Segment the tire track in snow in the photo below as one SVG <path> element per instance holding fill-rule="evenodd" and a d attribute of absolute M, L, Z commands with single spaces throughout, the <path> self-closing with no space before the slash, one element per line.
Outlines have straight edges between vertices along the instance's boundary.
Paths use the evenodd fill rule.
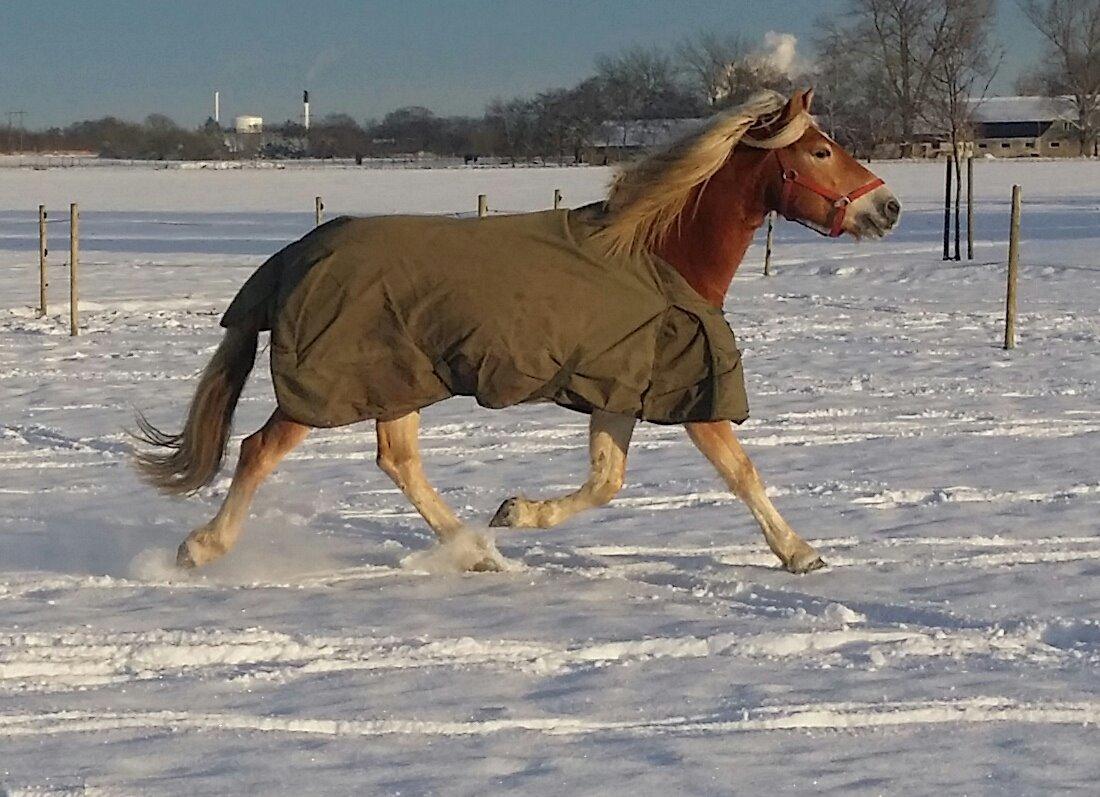
<path fill-rule="evenodd" d="M 777 568 L 774 556 L 762 543 L 749 544 L 702 547 L 592 546 L 576 548 L 577 565 L 553 556 L 546 567 L 595 579 L 616 579 L 663 588 L 692 601 L 709 603 L 724 614 L 733 611 L 745 616 L 846 625 L 866 624 L 878 634 L 901 633 L 893 642 L 905 643 L 894 649 L 866 650 L 865 660 L 876 666 L 910 654 L 952 657 L 980 655 L 1009 658 L 1020 653 L 1020 664 L 1032 659 L 1039 665 L 1054 647 L 1065 652 L 1064 662 L 1100 663 L 1100 625 L 1091 620 L 1067 622 L 1059 618 L 1020 617 L 998 623 L 969 618 L 941 608 L 918 604 L 851 602 L 849 608 L 814 594 L 756 583 L 724 565 Z M 950 564 L 959 567 L 1002 567 L 1025 564 L 1081 562 L 1100 560 L 1100 538 L 1062 536 L 1023 540 L 979 536 L 970 537 L 899 538 L 881 541 L 864 541 L 854 537 L 812 541 L 833 567 L 876 567 L 895 564 L 925 569 Z M 855 559 L 833 552 L 857 546 L 874 548 L 878 545 L 930 553 L 918 556 L 908 553 L 902 558 Z M 1013 638 L 1034 645 L 1033 652 L 1006 654 Z M 961 555 L 950 549 L 970 545 L 982 550 Z M 977 641 L 1001 636 L 1007 647 Z M 855 650 L 849 661 L 860 661 Z"/>
<path fill-rule="evenodd" d="M 932 559 L 938 568 L 957 567 L 1056 564 L 1100 559 L 1100 538 L 1065 536 L 1015 540 L 996 536 L 863 539 L 852 537 L 809 540 L 824 553 L 831 567 L 865 568 L 899 564 L 925 568 Z M 653 577 L 690 579 L 690 574 L 680 568 L 674 560 L 707 558 L 722 566 L 778 568 L 774 555 L 762 542 L 713 546 L 592 545 L 563 550 L 560 557 L 546 558 L 544 552 L 554 548 L 542 543 L 531 548 L 524 564 L 528 571 L 566 574 L 592 578 L 619 578 L 652 582 Z M 284 580 L 259 580 L 239 581 L 211 576 L 195 578 L 181 572 L 179 579 L 147 580 L 120 577 L 17 572 L 0 574 L 0 601 L 28 598 L 59 592 L 74 592 L 84 590 L 205 590 L 328 589 L 343 584 L 382 579 L 412 579 L 424 577 L 414 571 L 380 565 L 365 565 L 307 574 Z M 933 552 L 923 555 L 851 557 L 842 552 L 854 548 L 875 550 L 946 549 L 951 553 Z M 663 560 L 654 564 L 645 562 L 615 563 L 620 559 Z M 716 573 L 707 573 L 709 579 L 717 579 Z"/>
<path fill-rule="evenodd" d="M 395 578 L 415 578 L 423 576 L 415 571 L 379 565 L 361 565 L 329 571 L 308 573 L 284 580 L 241 580 L 226 576 L 194 575 L 185 571 L 178 571 L 178 577 L 155 580 L 109 576 L 22 572 L 0 572 L 0 600 L 35 597 L 57 592 L 76 592 L 84 590 L 125 590 L 136 591 L 153 589 L 189 590 L 206 591 L 213 590 L 324 589 L 343 583 Z M 154 552 L 163 553 L 165 561 L 169 561 L 172 555 L 170 551 Z"/>
<path fill-rule="evenodd" d="M 167 711 L 67 711 L 0 715 L 0 736 L 14 737 L 121 731 L 150 731 L 236 733 L 246 732 L 343 738 L 364 738 L 394 736 L 431 737 L 480 737 L 513 733 L 530 733 L 560 737 L 610 737 L 711 736 L 751 732 L 803 730 L 873 730 L 882 728 L 1005 723 L 1042 726 L 1076 725 L 1094 733 L 1100 720 L 1100 701 L 1028 702 L 1000 696 L 981 696 L 956 700 L 825 703 L 743 708 L 738 718 L 729 714 L 632 720 L 610 720 L 563 716 L 478 720 L 340 719 Z"/>
<path fill-rule="evenodd" d="M 971 536 L 939 537 L 935 536 L 880 538 L 867 540 L 856 537 L 831 538 L 814 541 L 815 545 L 829 549 L 853 548 L 858 546 L 911 547 L 930 547 L 1027 548 L 1049 546 L 1084 545 L 1100 545 L 1100 537 L 1090 536 L 1055 536 L 1036 538 L 1013 539 L 999 536 Z M 595 556 L 614 557 L 671 557 L 751 553 L 769 551 L 764 543 L 741 543 L 728 545 L 695 547 L 683 546 L 595 545 L 576 548 L 577 553 Z"/>
<path fill-rule="evenodd" d="M 532 677 L 550 677 L 579 670 L 642 663 L 663 659 L 695 659 L 713 657 L 793 661 L 804 666 L 853 667 L 903 666 L 909 660 L 986 658 L 1045 668 L 1100 660 L 1100 628 L 1031 624 L 1008 630 L 998 627 L 957 628 L 863 627 L 866 617 L 838 604 L 828 604 L 821 617 L 831 628 L 751 634 L 718 633 L 707 637 L 688 636 L 582 642 L 422 637 L 417 638 L 293 635 L 261 628 L 182 631 L 162 630 L 122 633 L 74 631 L 0 634 L 0 690 L 11 692 L 60 692 L 185 676 L 204 679 L 281 681 L 318 674 L 355 671 L 403 671 L 428 668 L 483 669 L 517 672 Z"/>
<path fill-rule="evenodd" d="M 818 413 L 787 414 L 770 421 L 748 422 L 745 441 L 759 447 L 842 445 L 886 439 L 905 439 L 925 437 L 1007 437 L 1041 439 L 1072 437 L 1100 431 L 1100 422 L 1090 418 L 1041 417 L 1003 418 L 942 412 L 931 426 L 926 415 L 901 414 L 892 419 L 875 419 L 860 417 L 862 413 L 822 411 Z M 425 453 L 438 456 L 470 457 L 472 445 L 480 453 L 494 456 L 543 454 L 587 449 L 587 438 L 582 427 L 571 425 L 550 429 L 535 427 L 501 427 L 454 424 L 444 424 L 436 431 L 426 426 L 423 438 Z M 340 436 L 329 436 L 308 442 L 287 458 L 296 461 L 327 460 L 373 460 L 373 446 L 364 446 L 362 435 L 347 438 L 347 444 L 356 446 L 350 451 L 318 451 L 321 446 L 340 446 Z M 685 445 L 682 434 L 658 430 L 644 430 L 633 443 L 636 449 L 656 450 Z"/>
<path fill-rule="evenodd" d="M 762 447 L 845 445 L 878 440 L 929 437 L 1004 437 L 1038 439 L 1073 437 L 1100 431 L 1100 422 L 1081 418 L 995 418 L 964 416 L 941 420 L 930 429 L 925 418 L 905 418 L 882 420 L 837 421 L 837 416 L 824 416 L 809 423 L 784 421 L 754 425 L 746 438 L 753 446 Z M 0 426 L 0 440 L 7 438 L 34 449 L 0 453 L 0 470 L 33 469 L 58 469 L 116 464 L 129 454 L 130 445 L 108 439 L 71 438 L 45 426 Z M 572 429 L 559 431 L 534 428 L 499 436 L 482 433 L 476 437 L 476 450 L 483 455 L 535 455 L 586 449 L 587 440 Z M 292 461 L 363 461 L 375 458 L 372 450 L 358 445 L 352 451 L 321 451 L 308 443 L 287 458 Z M 462 439 L 458 445 L 425 445 L 425 452 L 439 456 L 470 457 L 474 439 Z M 652 435 L 638 437 L 636 449 L 659 450 L 684 444 L 678 436 Z M 888 508 L 892 495 L 908 507 L 910 497 L 906 492 L 886 491 L 880 499 L 869 495 L 865 503 Z M 1096 492 L 1097 484 L 1072 486 Z M 72 460 L 81 456 L 98 456 L 97 460 Z M 1021 493 L 1019 500 L 1038 500 Z M 361 435 L 348 440 L 349 444 L 360 442 Z M 968 500 L 960 492 L 953 500 Z M 958 491 L 969 488 L 941 488 Z M 452 435 L 440 435 L 445 441 Z"/>
<path fill-rule="evenodd" d="M 1100 483 L 1083 483 L 1046 491 L 1004 491 L 965 486 L 950 486 L 931 488 L 891 488 L 866 482 L 852 483 L 830 481 L 814 483 L 769 486 L 766 490 L 768 497 L 820 496 L 844 499 L 852 504 L 877 510 L 886 510 L 960 503 L 1054 503 L 1100 495 Z M 728 491 L 694 491 L 668 495 L 629 495 L 615 497 L 609 506 L 614 510 L 625 509 L 653 512 L 682 510 L 688 508 L 737 505 L 741 502 Z M 414 519 L 420 516 L 397 496 L 397 490 L 385 490 L 378 493 L 394 494 L 394 503 L 381 506 L 342 505 L 335 511 L 342 519 Z M 569 486 L 547 486 L 546 494 L 570 490 Z M 339 455 L 316 458 L 339 459 Z"/>
<path fill-rule="evenodd" d="M 1049 503 L 1100 494 L 1100 482 L 1075 484 L 1055 490 L 1041 491 L 1029 491 L 995 490 L 963 486 L 950 486 L 927 489 L 922 488 L 884 489 L 854 498 L 852 503 L 883 510 L 950 503 Z"/>
<path fill-rule="evenodd" d="M 932 558 L 938 567 L 995 567 L 1100 560 L 1100 537 L 1057 536 L 1042 538 L 1014 540 L 995 536 L 890 538 L 863 540 L 851 537 L 809 541 L 824 554 L 831 567 L 875 567 L 900 564 L 922 567 Z M 774 556 L 763 542 L 704 547 L 607 545 L 584 546 L 575 549 L 578 555 L 601 558 L 673 559 L 706 557 L 726 566 L 778 567 Z M 849 556 L 839 551 L 856 548 L 874 551 L 881 549 L 903 551 L 907 549 L 928 550 L 928 554 L 906 553 L 901 556 Z"/>
<path fill-rule="evenodd" d="M 924 438 L 1005 437 L 1043 440 L 1080 436 L 1100 431 L 1100 424 L 1093 419 L 1054 417 L 996 418 L 964 415 L 938 421 L 930 426 L 925 418 L 909 417 L 881 420 L 861 419 L 848 421 L 826 416 L 806 422 L 763 422 L 746 426 L 744 439 L 750 446 L 763 447 L 845 445 L 870 441 Z M 537 438 L 516 431 L 509 438 L 479 435 L 477 449 L 495 453 L 537 454 L 586 449 L 588 441 L 574 433 Z M 632 446 L 639 449 L 656 450 L 683 445 L 683 440 L 678 437 L 640 435 Z M 444 456 L 470 456 L 470 443 L 463 445 L 425 445 L 425 451 Z M 309 455 L 304 454 L 299 457 L 308 459 Z"/>

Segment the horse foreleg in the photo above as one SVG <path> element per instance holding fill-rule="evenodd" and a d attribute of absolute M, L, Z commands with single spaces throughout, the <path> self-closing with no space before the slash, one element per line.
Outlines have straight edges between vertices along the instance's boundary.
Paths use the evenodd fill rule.
<path fill-rule="evenodd" d="M 228 493 L 215 517 L 208 523 L 192 532 L 178 548 L 177 566 L 188 568 L 204 565 L 222 556 L 233 547 L 241 531 L 254 495 L 260 485 L 274 470 L 282 459 L 305 438 L 309 431 L 308 427 L 290 420 L 277 409 L 264 426 L 258 431 L 242 441 L 240 455 Z"/>
<path fill-rule="evenodd" d="M 632 417 L 597 411 L 591 415 L 589 437 L 590 471 L 585 484 L 578 490 L 559 499 L 543 500 L 532 500 L 520 497 L 510 498 L 503 502 L 491 521 L 489 526 L 548 528 L 556 525 L 584 510 L 607 504 L 620 490 L 624 481 L 627 452 L 635 423 Z"/>
<path fill-rule="evenodd" d="M 760 525 L 768 545 L 790 572 L 803 573 L 822 568 L 824 563 L 815 550 L 791 529 L 767 496 L 760 475 L 737 439 L 729 421 L 686 423 L 687 431 L 693 442 L 714 466 L 730 488 L 748 507 Z"/>

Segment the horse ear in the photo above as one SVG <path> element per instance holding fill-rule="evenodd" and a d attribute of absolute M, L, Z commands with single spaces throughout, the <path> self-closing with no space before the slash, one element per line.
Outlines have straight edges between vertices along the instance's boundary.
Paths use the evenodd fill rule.
<path fill-rule="evenodd" d="M 781 121 L 788 122 L 801 112 L 800 103 L 800 95 L 797 93 L 789 99 L 781 110 L 778 117 Z"/>
<path fill-rule="evenodd" d="M 796 91 L 787 102 L 781 114 L 781 118 L 788 121 L 803 113 L 809 113 L 813 97 L 814 92 L 812 88 L 803 91 Z"/>

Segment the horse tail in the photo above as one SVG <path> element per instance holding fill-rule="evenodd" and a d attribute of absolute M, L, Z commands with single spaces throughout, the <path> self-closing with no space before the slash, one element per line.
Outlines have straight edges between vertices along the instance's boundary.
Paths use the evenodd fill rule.
<path fill-rule="evenodd" d="M 220 467 L 230 434 L 231 421 L 242 390 L 254 365 L 258 343 L 258 333 L 255 328 L 230 327 L 202 374 L 191 402 L 184 429 L 176 435 L 156 429 L 139 410 L 136 420 L 139 431 L 131 433 L 138 441 L 166 451 L 139 451 L 134 454 L 135 465 L 143 479 L 163 492 L 174 495 L 191 494 L 213 481 Z"/>

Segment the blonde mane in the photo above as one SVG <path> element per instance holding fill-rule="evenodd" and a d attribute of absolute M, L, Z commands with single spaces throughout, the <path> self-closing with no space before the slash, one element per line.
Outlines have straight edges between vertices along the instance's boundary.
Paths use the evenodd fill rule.
<path fill-rule="evenodd" d="M 786 97 L 769 91 L 756 94 L 745 103 L 714 116 L 700 128 L 660 150 L 624 167 L 617 176 L 609 192 L 603 226 L 597 235 L 603 239 L 613 254 L 636 252 L 654 246 L 667 234 L 683 212 L 694 189 L 711 178 L 724 164 L 732 151 L 748 130 L 766 117 L 773 120 L 786 104 Z"/>

